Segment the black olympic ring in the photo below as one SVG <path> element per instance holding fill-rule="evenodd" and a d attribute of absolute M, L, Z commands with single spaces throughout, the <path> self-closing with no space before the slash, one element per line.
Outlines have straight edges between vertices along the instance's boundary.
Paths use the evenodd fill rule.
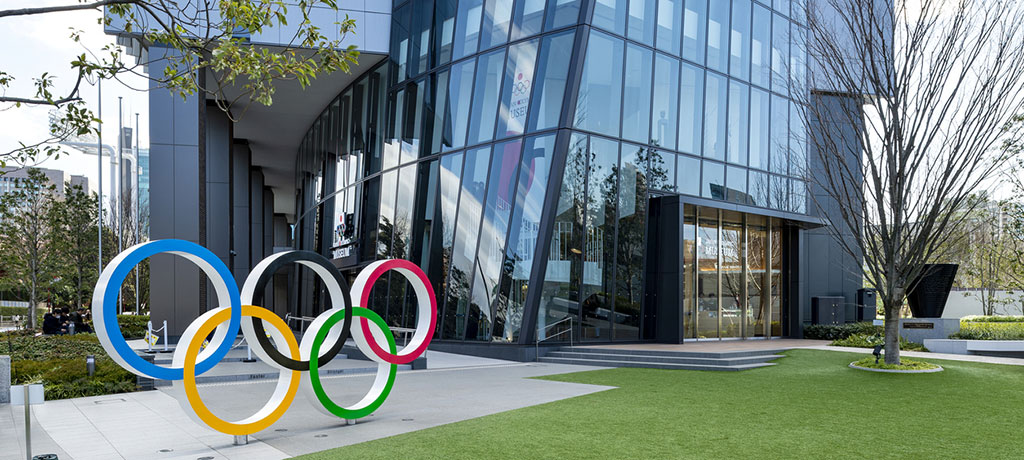
<path fill-rule="evenodd" d="M 332 274 L 335 281 L 340 288 L 345 303 L 341 334 L 335 344 L 323 355 L 318 360 L 320 368 L 325 365 L 338 355 L 345 343 L 350 337 L 350 332 L 352 321 L 352 304 L 349 285 L 335 266 L 323 256 L 315 252 L 295 249 L 273 259 L 261 272 L 252 295 L 252 303 L 258 307 L 262 304 L 264 289 L 275 273 L 285 266 L 293 263 L 310 262 L 322 267 Z M 281 366 L 291 370 L 306 372 L 310 370 L 310 364 L 308 360 L 295 360 L 288 357 L 279 352 L 267 336 L 261 320 L 251 316 L 250 320 L 260 347 L 267 353 L 268 357 Z M 340 308 L 336 304 L 332 308 Z"/>

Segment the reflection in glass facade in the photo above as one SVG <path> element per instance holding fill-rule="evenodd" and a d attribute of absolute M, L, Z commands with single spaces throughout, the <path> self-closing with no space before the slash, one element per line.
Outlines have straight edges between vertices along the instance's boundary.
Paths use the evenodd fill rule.
<path fill-rule="evenodd" d="M 676 193 L 704 202 L 688 207 L 681 235 L 688 283 L 679 302 L 687 338 L 781 336 L 784 298 L 781 220 L 756 214 L 758 207 L 770 214 L 806 212 L 804 128 L 792 108 L 791 92 L 803 90 L 803 29 L 799 2 L 774 5 L 757 0 L 395 0 L 390 56 L 347 87 L 310 126 L 297 158 L 295 246 L 329 255 L 346 271 L 381 258 L 404 258 L 420 264 L 432 282 L 439 304 L 437 340 L 526 343 L 560 333 L 572 318 L 574 337 L 584 341 L 637 341 L 650 337 L 644 330 L 647 296 L 646 257 L 650 197 Z M 379 280 L 373 290 L 374 308 L 394 326 L 411 327 L 415 322 L 412 294 L 401 277 Z M 327 296 L 299 293 L 300 301 L 318 311 L 330 307 Z M 742 205 L 746 213 L 723 210 Z"/>

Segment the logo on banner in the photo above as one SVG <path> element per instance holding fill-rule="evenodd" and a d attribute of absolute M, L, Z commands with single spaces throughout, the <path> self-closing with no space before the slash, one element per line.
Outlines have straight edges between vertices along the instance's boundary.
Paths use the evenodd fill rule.
<path fill-rule="evenodd" d="M 371 263 L 356 278 L 351 288 L 330 261 L 315 252 L 295 250 L 274 254 L 257 264 L 239 291 L 232 274 L 219 258 L 202 246 L 183 240 L 157 240 L 136 245 L 118 255 L 104 269 L 97 283 L 92 304 L 97 335 L 102 345 L 113 360 L 130 372 L 147 378 L 184 382 L 184 396 L 178 399 L 185 411 L 195 420 L 223 433 L 234 435 L 252 434 L 267 428 L 283 415 L 298 392 L 302 375 L 307 374 L 309 383 L 303 386 L 303 393 L 325 414 L 347 419 L 363 418 L 376 410 L 387 398 L 393 385 L 398 365 L 410 363 L 425 351 L 434 333 L 437 307 L 434 292 L 426 276 L 418 266 L 406 260 L 384 260 Z M 171 367 L 162 367 L 144 360 L 126 343 L 117 321 L 117 299 L 119 288 L 130 271 L 146 258 L 163 253 L 181 256 L 198 266 L 214 286 L 219 306 L 199 316 L 185 329 L 174 352 Z M 253 415 L 242 420 L 228 421 L 213 414 L 201 400 L 195 378 L 211 369 L 230 351 L 239 330 L 257 358 L 280 370 L 277 386 L 269 401 Z M 259 306 L 265 287 L 279 269 L 297 263 L 311 269 L 326 286 L 333 308 L 322 313 L 311 322 L 300 343 L 285 322 L 273 312 Z M 368 308 L 371 288 L 376 280 L 391 269 L 405 277 L 413 288 L 418 302 L 415 334 L 406 346 L 398 350 L 391 330 L 381 317 Z M 322 385 L 319 369 L 336 357 L 350 336 L 364 354 L 378 364 L 376 376 L 366 395 L 352 406 L 341 406 L 332 400 Z"/>

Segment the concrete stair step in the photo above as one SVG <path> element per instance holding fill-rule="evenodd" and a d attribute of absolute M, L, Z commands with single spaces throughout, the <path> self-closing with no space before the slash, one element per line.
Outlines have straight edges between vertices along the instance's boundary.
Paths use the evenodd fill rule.
<path fill-rule="evenodd" d="M 652 368 L 657 369 L 686 370 L 727 371 L 738 371 L 771 366 L 776 364 L 767 362 L 746 364 L 728 365 L 700 364 L 682 364 L 658 362 L 628 361 L 622 361 L 595 359 L 561 358 L 556 358 L 542 357 L 538 361 L 550 363 L 610 367 Z"/>
<path fill-rule="evenodd" d="M 787 350 L 787 348 L 731 351 L 715 352 L 700 352 L 634 349 L 614 348 L 601 348 L 576 346 L 574 347 L 560 347 L 557 351 L 580 353 L 652 356 L 684 357 L 691 358 L 707 358 L 720 359 L 769 355 L 775 355 Z"/>
<path fill-rule="evenodd" d="M 545 357 L 556 358 L 616 361 L 646 362 L 680 364 L 699 364 L 733 366 L 737 365 L 763 363 L 784 357 L 784 355 L 769 354 L 720 358 L 714 358 L 682 356 L 640 355 L 609 353 L 581 353 L 569 351 L 556 351 L 548 353 Z"/>

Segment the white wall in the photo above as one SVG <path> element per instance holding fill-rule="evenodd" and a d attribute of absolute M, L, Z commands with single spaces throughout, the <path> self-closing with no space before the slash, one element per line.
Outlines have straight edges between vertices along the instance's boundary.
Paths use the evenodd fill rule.
<path fill-rule="evenodd" d="M 984 314 L 981 299 L 982 291 L 953 291 L 949 295 L 942 318 L 961 318 L 965 316 Z M 996 293 L 996 298 L 1002 301 L 1008 300 L 1014 302 L 1008 305 L 1004 304 L 997 305 L 995 311 L 997 315 L 1020 315 L 1024 314 L 1022 311 L 1022 298 L 1024 298 L 1024 292 L 1020 291 L 1000 291 Z"/>

